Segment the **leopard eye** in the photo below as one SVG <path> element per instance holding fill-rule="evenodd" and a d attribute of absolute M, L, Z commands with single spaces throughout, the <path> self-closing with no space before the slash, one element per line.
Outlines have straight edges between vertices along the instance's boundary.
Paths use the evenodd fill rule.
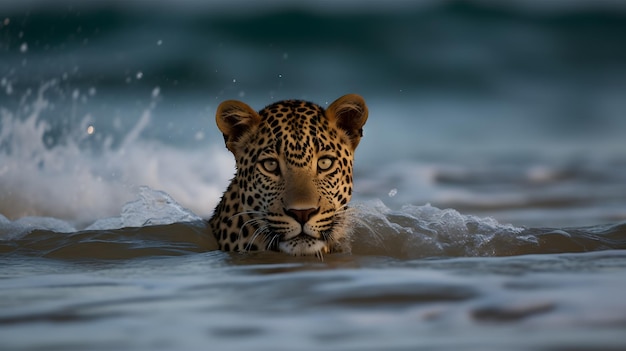
<path fill-rule="evenodd" d="M 277 173 L 278 169 L 278 161 L 275 159 L 271 158 L 262 161 L 261 164 L 264 170 L 270 173 Z"/>
<path fill-rule="evenodd" d="M 324 171 L 329 169 L 332 167 L 333 163 L 334 160 L 330 158 L 326 157 L 323 157 L 318 160 L 318 166 L 319 170 Z"/>

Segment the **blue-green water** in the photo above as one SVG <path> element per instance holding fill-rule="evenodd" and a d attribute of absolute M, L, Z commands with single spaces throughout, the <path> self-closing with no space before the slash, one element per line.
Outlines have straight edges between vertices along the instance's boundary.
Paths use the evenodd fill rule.
<path fill-rule="evenodd" d="M 285 2 L 84 2 L 0 2 L 0 349 L 274 349 L 589 350 L 625 349 L 626 304 L 622 301 L 626 275 L 626 150 L 624 142 L 626 99 L 626 7 L 617 1 L 549 2 L 494 1 L 293 3 Z M 264 253 L 244 255 L 218 252 L 201 219 L 208 217 L 233 173 L 234 164 L 213 121 L 216 106 L 225 99 L 241 99 L 257 109 L 282 98 L 308 99 L 323 105 L 346 93 L 362 94 L 371 112 L 356 158 L 353 206 L 358 212 L 351 254 L 325 256 L 323 261 Z"/>

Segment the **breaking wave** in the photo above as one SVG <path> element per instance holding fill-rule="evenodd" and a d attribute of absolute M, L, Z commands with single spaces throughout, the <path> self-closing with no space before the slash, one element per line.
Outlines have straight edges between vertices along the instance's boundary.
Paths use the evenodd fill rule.
<path fill-rule="evenodd" d="M 524 228 L 500 224 L 495 219 L 464 215 L 452 209 L 439 209 L 430 205 L 420 206 L 405 206 L 399 210 L 390 210 L 381 201 L 356 204 L 357 213 L 352 241 L 352 253 L 358 255 L 386 256 L 398 259 L 412 259 L 438 257 L 506 256 L 512 255 L 575 252 L 615 249 L 626 249 L 626 222 L 613 225 L 563 229 L 547 228 Z M 218 250 L 217 245 L 204 220 L 180 205 L 164 192 L 141 187 L 139 199 L 125 204 L 119 216 L 99 220 L 79 232 L 67 222 L 55 218 L 27 217 L 12 221 L 0 216 L 0 253 L 12 253 L 64 259 L 122 259 L 148 256 L 171 255 Z"/>

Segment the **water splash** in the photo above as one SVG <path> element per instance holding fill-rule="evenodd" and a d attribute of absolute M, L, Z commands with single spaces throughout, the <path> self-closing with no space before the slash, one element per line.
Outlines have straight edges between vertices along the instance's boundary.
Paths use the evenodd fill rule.
<path fill-rule="evenodd" d="M 146 185 L 153 188 L 165 190 L 194 212 L 207 216 L 212 210 L 233 171 L 233 163 L 229 154 L 221 148 L 209 145 L 188 150 L 179 148 L 144 136 L 145 132 L 152 128 L 153 112 L 161 95 L 158 91 L 148 94 L 150 102 L 128 129 L 113 120 L 113 132 L 99 126 L 104 125 L 88 111 L 81 117 L 62 115 L 54 94 L 63 94 L 68 89 L 60 87 L 58 81 L 54 80 L 42 85 L 34 94 L 27 90 L 17 108 L 11 109 L 0 107 L 0 196 L 0 213 L 10 219 L 25 217 L 51 217 L 70 221 L 75 228 L 81 228 L 98 219 L 116 215 L 123 204 L 131 200 L 139 186 Z M 124 116 L 132 120 L 134 116 Z M 78 100 L 71 99 L 70 104 Z"/>
<path fill-rule="evenodd" d="M 391 210 L 380 201 L 355 205 L 354 230 L 351 244 L 352 253 L 361 256 L 381 256 L 401 260 L 440 257 L 482 257 L 593 251 L 612 249 L 626 249 L 626 222 L 612 225 L 581 228 L 522 228 L 499 223 L 493 219 L 464 215 L 452 209 L 439 209 L 430 205 L 420 206 L 405 206 L 399 210 Z M 202 219 L 176 202 L 173 198 L 164 192 L 142 187 L 139 192 L 137 200 L 126 203 L 119 216 L 99 220 L 82 231 L 78 231 L 69 223 L 55 218 L 27 217 L 12 221 L 0 215 L 0 252 L 13 252 L 31 255 L 69 259 L 78 258 L 122 258 L 126 259 L 154 255 L 166 255 L 217 250 L 217 243 Z M 267 255 L 273 260 L 282 259 L 273 253 L 262 253 L 252 256 L 251 261 Z"/>
<path fill-rule="evenodd" d="M 121 215 L 118 217 L 99 219 L 84 230 L 104 230 L 117 229 L 127 227 L 139 227 L 159 225 L 165 225 L 180 222 L 191 222 L 203 220 L 199 216 L 181 206 L 168 194 L 162 191 L 157 191 L 145 186 L 139 187 L 139 198 L 123 206 Z"/>
<path fill-rule="evenodd" d="M 357 204 L 358 218 L 355 222 L 355 234 L 353 235 L 352 252 L 361 255 L 380 255 L 403 259 L 410 259 L 440 257 L 482 257 L 581 252 L 615 249 L 626 249 L 626 222 L 585 227 L 565 228 L 529 228 L 500 223 L 493 218 L 464 215 L 453 209 L 441 209 L 428 205 L 420 206 L 406 205 L 397 210 L 390 209 L 381 201 L 372 201 L 367 203 Z"/>
<path fill-rule="evenodd" d="M 504 225 L 491 218 L 480 218 L 475 216 L 463 215 L 452 209 L 441 209 L 428 205 L 421 206 L 405 205 L 399 210 L 391 210 L 381 201 L 373 201 L 355 206 L 359 213 L 359 219 L 356 224 L 357 228 L 353 243 L 353 252 L 359 254 L 381 254 L 401 258 L 410 258 L 448 256 L 489 256 L 496 255 L 504 249 L 503 244 L 508 243 L 515 245 L 520 243 L 537 242 L 533 236 L 520 235 L 525 229 L 509 225 Z"/>

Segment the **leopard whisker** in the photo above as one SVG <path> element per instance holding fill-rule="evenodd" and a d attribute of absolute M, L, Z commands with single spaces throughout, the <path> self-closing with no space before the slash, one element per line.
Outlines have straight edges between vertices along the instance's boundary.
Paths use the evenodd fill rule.
<path fill-rule="evenodd" d="M 348 205 L 343 205 L 335 211 L 335 216 L 342 216 L 351 213 L 356 212 L 357 210 L 351 207 L 346 206 Z"/>
<path fill-rule="evenodd" d="M 274 245 L 278 245 L 278 244 L 280 237 L 280 235 L 274 233 L 271 237 L 271 238 L 269 242 L 266 246 L 266 249 L 271 250 L 275 250 L 272 248 Z"/>
<path fill-rule="evenodd" d="M 243 223 L 242 227 L 239 230 L 238 236 L 238 240 L 241 240 L 244 228 L 248 225 L 252 225 L 254 229 L 256 225 L 258 225 L 257 230 L 256 228 L 254 233 L 255 233 L 259 230 L 258 228 L 263 228 L 263 224 L 264 224 L 262 220 L 257 218 L 253 218 Z M 249 251 L 250 246 L 252 242 L 254 242 L 255 239 L 254 236 L 244 249 L 245 251 Z"/>
<path fill-rule="evenodd" d="M 249 252 L 251 247 L 258 237 L 263 233 L 269 232 L 270 230 L 268 226 L 262 226 L 257 229 L 256 229 L 251 238 L 248 242 L 244 249 L 247 252 Z"/>
<path fill-rule="evenodd" d="M 377 244 L 382 245 L 383 241 L 383 235 L 370 226 L 364 219 L 360 218 L 357 216 L 350 216 L 350 223 L 352 227 L 360 227 L 370 232 L 377 242 Z"/>

